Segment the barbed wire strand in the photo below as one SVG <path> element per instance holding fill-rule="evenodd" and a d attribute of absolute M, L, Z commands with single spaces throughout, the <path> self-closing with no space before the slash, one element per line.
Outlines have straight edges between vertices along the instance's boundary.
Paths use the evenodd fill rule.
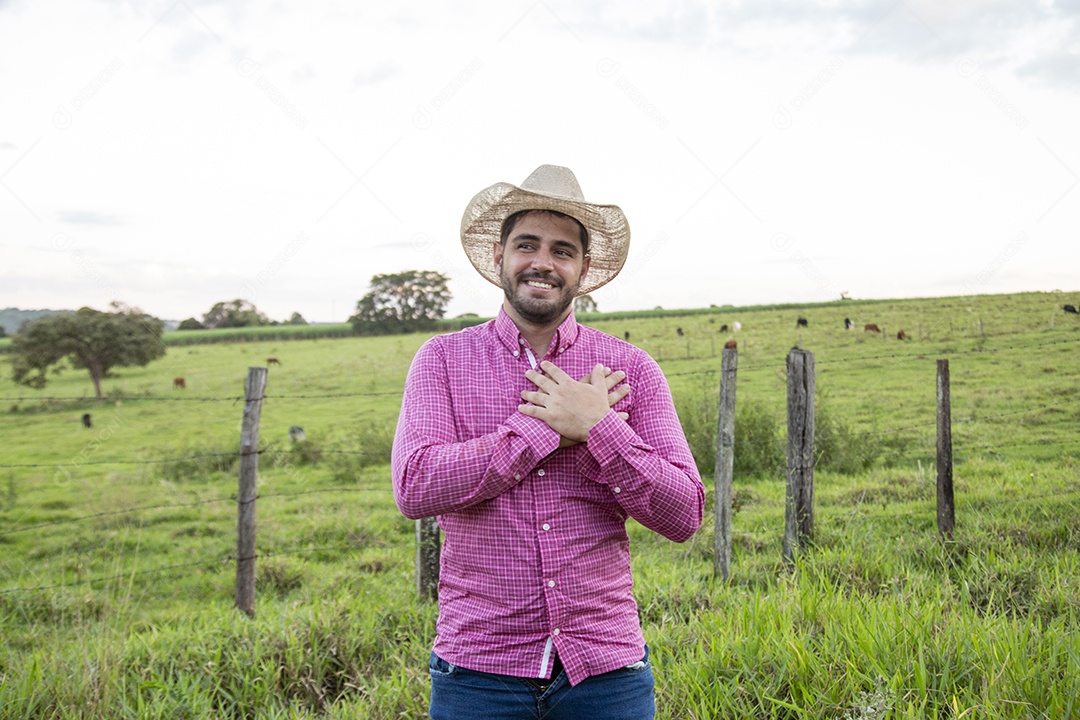
<path fill-rule="evenodd" d="M 969 354 L 990 355 L 1000 352 L 1048 347 L 1065 344 L 1080 344 L 1080 338 L 1067 338 L 1047 342 L 1013 346 L 1001 346 L 989 348 L 974 348 L 967 350 L 951 350 L 935 351 L 931 349 L 901 355 L 893 354 L 870 355 L 845 358 L 824 358 L 815 360 L 815 365 L 823 365 L 874 360 L 896 360 L 921 359 L 931 354 L 949 357 Z M 246 398 L 242 396 L 211 397 L 169 396 L 153 396 L 145 394 L 140 396 L 92 398 L 87 396 L 0 396 L 0 401 L 11 402 L 37 401 L 48 402 L 69 402 L 106 403 L 118 401 L 207 402 L 243 402 Z M 402 396 L 402 390 L 356 393 L 344 393 L 313 395 L 266 395 L 264 399 L 345 399 L 363 397 Z M 702 370 L 666 373 L 665 377 L 680 377 L 721 372 L 720 367 Z M 780 370 L 775 362 L 768 365 L 741 365 L 737 371 Z M 683 358 L 669 358 L 669 362 L 697 361 L 718 357 L 713 355 L 696 355 Z"/>

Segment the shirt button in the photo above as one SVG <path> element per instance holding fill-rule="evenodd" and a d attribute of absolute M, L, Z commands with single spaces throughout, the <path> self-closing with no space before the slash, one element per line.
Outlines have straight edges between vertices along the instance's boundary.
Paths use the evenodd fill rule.
<path fill-rule="evenodd" d="M 556 583 L 555 582 L 554 580 L 549 580 L 548 583 L 548 587 L 554 587 Z"/>
<path fill-rule="evenodd" d="M 620 487 L 615 487 L 613 490 L 613 492 L 617 494 L 622 492 Z"/>
<path fill-rule="evenodd" d="M 558 636 L 560 634 L 560 630 L 559 628 L 555 628 L 552 632 L 553 637 L 554 636 Z"/>
<path fill-rule="evenodd" d="M 513 353 L 514 358 L 515 357 L 519 357 L 520 353 L 516 349 Z"/>
<path fill-rule="evenodd" d="M 540 476 L 544 476 L 545 474 L 545 470 L 543 469 L 539 469 L 536 473 Z"/>
<path fill-rule="evenodd" d="M 566 348 L 564 347 L 565 348 L 560 348 L 559 351 L 560 354 L 564 352 Z"/>
<path fill-rule="evenodd" d="M 523 338 L 519 338 L 519 344 L 524 345 L 525 342 Z"/>
<path fill-rule="evenodd" d="M 516 474 L 515 476 L 515 480 L 521 480 L 521 476 L 522 477 L 520 474 Z"/>
<path fill-rule="evenodd" d="M 546 531 L 550 530 L 550 526 L 548 523 L 544 523 L 542 526 L 542 528 L 545 532 Z"/>

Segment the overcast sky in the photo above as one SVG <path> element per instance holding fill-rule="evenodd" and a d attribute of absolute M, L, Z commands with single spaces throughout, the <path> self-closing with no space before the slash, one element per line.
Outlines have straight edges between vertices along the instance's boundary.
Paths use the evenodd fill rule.
<path fill-rule="evenodd" d="M 843 291 L 858 299 L 1062 289 L 1080 300 L 1080 3 L 942 0 L 791 2 L 612 2 L 566 1 L 334 3 L 323 0 L 126 2 L 0 0 L 0 307 L 105 309 L 115 299 L 166 319 L 200 318 L 215 302 L 242 297 L 278 321 L 298 312 L 310 321 L 345 321 L 375 274 L 417 269 L 442 271 L 452 279 L 450 313 L 493 314 L 502 295 L 468 264 L 457 236 L 461 214 L 473 193 L 498 181 L 519 183 L 540 163 L 570 166 L 589 200 L 621 205 L 633 228 L 629 260 L 621 276 L 593 296 L 602 311 L 833 300 Z"/>

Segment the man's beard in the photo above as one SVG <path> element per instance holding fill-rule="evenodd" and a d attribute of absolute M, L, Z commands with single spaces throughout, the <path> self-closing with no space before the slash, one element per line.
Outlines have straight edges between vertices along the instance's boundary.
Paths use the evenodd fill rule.
<path fill-rule="evenodd" d="M 578 282 L 563 287 L 557 278 L 536 274 L 523 275 L 517 284 L 513 283 L 504 269 L 501 273 L 501 283 L 506 298 L 511 306 L 521 318 L 535 325 L 546 325 L 558 319 L 572 303 L 580 286 Z M 528 280 L 538 280 L 562 289 L 557 297 L 547 300 L 524 297 L 518 290 L 526 288 Z"/>

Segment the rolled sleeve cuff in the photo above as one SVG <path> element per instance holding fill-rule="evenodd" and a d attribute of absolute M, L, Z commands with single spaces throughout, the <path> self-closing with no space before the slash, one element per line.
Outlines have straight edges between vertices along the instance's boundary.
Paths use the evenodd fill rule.
<path fill-rule="evenodd" d="M 513 433 L 522 438 L 533 451 L 537 459 L 545 457 L 557 449 L 560 442 L 560 437 L 558 433 L 550 428 L 546 423 L 539 419 L 517 412 L 507 419 L 505 426 Z"/>
<path fill-rule="evenodd" d="M 602 469 L 619 456 L 619 449 L 634 445 L 641 445 L 641 440 L 628 423 L 618 416 L 616 412 L 610 410 L 591 430 L 590 428 L 587 445 L 589 452 Z"/>

